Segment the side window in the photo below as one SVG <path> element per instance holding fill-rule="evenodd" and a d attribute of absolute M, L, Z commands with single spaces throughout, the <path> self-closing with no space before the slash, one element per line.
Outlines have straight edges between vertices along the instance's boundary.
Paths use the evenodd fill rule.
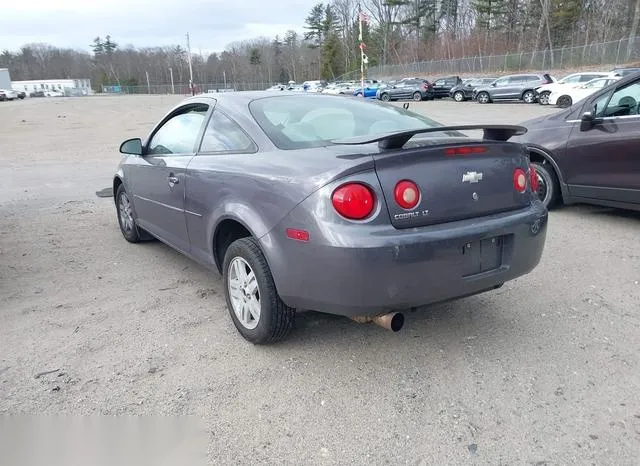
<path fill-rule="evenodd" d="M 194 106 L 190 106 L 183 111 L 175 115 L 162 125 L 158 131 L 153 136 L 148 145 L 147 154 L 189 154 L 194 152 L 194 147 L 200 130 L 204 121 L 208 106 L 203 104 L 199 104 Z"/>
<path fill-rule="evenodd" d="M 640 101 L 640 81 L 636 81 L 628 85 L 615 91 L 602 115 L 606 117 L 616 116 L 637 115 Z"/>
<path fill-rule="evenodd" d="M 496 86 L 504 86 L 508 83 L 510 78 L 501 78 L 496 81 Z"/>
<path fill-rule="evenodd" d="M 588 76 L 584 75 L 582 76 L 578 75 L 574 75 L 568 77 L 563 80 L 564 83 L 572 83 L 585 82 L 587 81 L 591 79 L 584 79 Z"/>
<path fill-rule="evenodd" d="M 594 115 L 594 116 L 599 117 L 605 116 L 604 115 L 604 113 L 605 107 L 611 95 L 610 91 L 600 97 L 593 103 Z"/>
<path fill-rule="evenodd" d="M 213 114 L 206 127 L 200 149 L 200 152 L 218 152 L 227 151 L 250 152 L 255 151 L 255 144 L 234 121 L 221 112 L 214 110 Z"/>
<path fill-rule="evenodd" d="M 513 76 L 509 78 L 508 83 L 511 85 L 516 84 L 520 84 L 524 82 L 524 77 L 520 76 Z"/>
<path fill-rule="evenodd" d="M 436 82 L 435 80 L 434 86 L 444 86 L 445 84 L 445 80 L 437 80 Z"/>

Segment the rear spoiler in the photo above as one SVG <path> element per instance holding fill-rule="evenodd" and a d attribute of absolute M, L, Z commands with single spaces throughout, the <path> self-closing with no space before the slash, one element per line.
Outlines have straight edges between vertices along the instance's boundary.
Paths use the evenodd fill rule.
<path fill-rule="evenodd" d="M 522 126 L 510 125 L 460 125 L 458 126 L 444 126 L 418 129 L 374 135 L 367 135 L 331 140 L 332 143 L 338 145 L 362 145 L 377 142 L 381 150 L 401 149 L 412 137 L 418 134 L 453 131 L 479 130 L 483 130 L 483 139 L 503 142 L 509 139 L 513 136 L 526 134 L 527 128 Z"/>

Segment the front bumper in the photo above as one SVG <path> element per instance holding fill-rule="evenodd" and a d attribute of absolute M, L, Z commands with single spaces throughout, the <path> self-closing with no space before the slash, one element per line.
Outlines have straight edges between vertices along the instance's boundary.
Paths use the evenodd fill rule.
<path fill-rule="evenodd" d="M 354 234 L 353 228 L 331 231 L 331 243 L 298 242 L 286 238 L 280 228 L 276 228 L 259 240 L 269 263 L 281 299 L 290 307 L 312 310 L 347 316 L 372 315 L 391 310 L 405 309 L 463 297 L 490 290 L 508 281 L 529 273 L 539 262 L 545 245 L 548 212 L 538 200 L 526 209 L 428 227 L 398 230 L 390 226 L 378 226 L 364 234 Z M 469 262 L 461 252 L 467 244 L 502 237 L 502 255 L 488 270 L 469 274 Z"/>

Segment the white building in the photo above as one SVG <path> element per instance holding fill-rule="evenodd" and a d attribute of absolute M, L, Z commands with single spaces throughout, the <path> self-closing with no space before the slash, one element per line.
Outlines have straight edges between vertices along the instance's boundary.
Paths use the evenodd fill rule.
<path fill-rule="evenodd" d="M 43 80 L 12 81 L 11 85 L 14 90 L 23 91 L 28 95 L 33 92 L 38 91 L 58 91 L 63 92 L 68 96 L 75 96 L 92 94 L 91 84 L 89 79 L 45 79 Z"/>

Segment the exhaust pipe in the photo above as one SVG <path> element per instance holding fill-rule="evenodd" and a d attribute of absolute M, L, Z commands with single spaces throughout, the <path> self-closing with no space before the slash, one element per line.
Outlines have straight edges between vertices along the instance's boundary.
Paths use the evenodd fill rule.
<path fill-rule="evenodd" d="M 398 332 L 403 327 L 404 323 L 404 315 L 399 312 L 392 312 L 388 313 L 375 316 L 354 316 L 350 318 L 359 323 L 368 323 L 372 322 L 386 329 L 394 332 Z"/>

